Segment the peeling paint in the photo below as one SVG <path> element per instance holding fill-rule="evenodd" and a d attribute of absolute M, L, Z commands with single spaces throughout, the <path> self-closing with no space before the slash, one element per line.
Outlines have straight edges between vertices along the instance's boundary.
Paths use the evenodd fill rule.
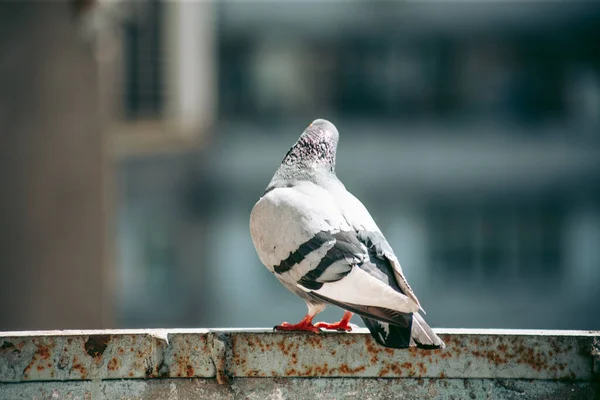
<path fill-rule="evenodd" d="M 92 357 L 97 358 L 102 356 L 111 338 L 111 335 L 93 335 L 88 338 L 84 345 L 86 352 Z"/>

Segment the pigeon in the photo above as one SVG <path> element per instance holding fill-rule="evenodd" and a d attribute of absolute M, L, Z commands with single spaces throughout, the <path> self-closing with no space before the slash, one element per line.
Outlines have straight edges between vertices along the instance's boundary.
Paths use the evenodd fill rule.
<path fill-rule="evenodd" d="M 406 280 L 396 255 L 364 205 L 346 189 L 335 173 L 336 157 L 339 134 L 335 126 L 327 120 L 317 119 L 310 124 L 285 156 L 263 194 L 250 213 L 250 234 L 259 259 L 282 284 L 305 301 L 308 308 L 308 314 L 297 324 L 283 323 L 273 328 L 280 331 L 305 331 L 319 333 L 321 328 L 342 331 L 352 331 L 350 320 L 355 313 L 360 316 L 376 342 L 385 347 L 400 349 L 416 346 L 431 349 L 444 348 L 445 344 L 433 331 L 419 313 L 422 309 L 416 296 Z M 324 310 L 327 305 L 334 305 L 346 310 L 338 323 L 313 322 L 314 316 Z"/>

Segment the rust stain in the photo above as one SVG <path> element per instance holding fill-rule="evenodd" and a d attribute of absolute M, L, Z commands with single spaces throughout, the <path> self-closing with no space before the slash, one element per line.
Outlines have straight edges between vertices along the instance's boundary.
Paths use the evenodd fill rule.
<path fill-rule="evenodd" d="M 176 376 L 180 377 L 185 376 L 191 376 L 189 375 L 188 374 L 188 367 L 192 369 L 192 374 L 193 372 L 193 368 L 191 366 L 190 362 L 189 357 L 185 356 L 181 356 L 176 359 L 177 368 L 177 372 L 178 371 Z"/>
<path fill-rule="evenodd" d="M 89 337 L 85 343 L 84 347 L 88 355 L 92 357 L 96 358 L 102 357 L 102 355 L 106 349 L 111 338 L 110 335 L 94 335 Z"/>
<path fill-rule="evenodd" d="M 329 370 L 328 363 L 324 363 L 323 366 L 316 366 L 314 367 L 315 373 L 319 375 L 323 375 L 327 374 L 328 368 Z"/>
<path fill-rule="evenodd" d="M 114 370 L 118 369 L 120 365 L 120 361 L 116 358 L 112 358 L 109 362 L 107 366 L 108 370 L 114 371 Z"/>
<path fill-rule="evenodd" d="M 231 351 L 234 356 L 237 356 L 236 347 L 236 342 L 235 337 L 234 337 L 230 344 L 231 348 Z M 206 351 L 207 353 L 208 351 L 208 347 Z"/>
<path fill-rule="evenodd" d="M 446 334 L 441 334 L 443 335 L 439 335 L 439 336 L 445 343 L 447 347 L 452 347 L 453 343 L 454 345 L 455 340 L 453 336 Z"/>
<path fill-rule="evenodd" d="M 322 337 L 319 335 L 307 335 L 306 337 L 306 341 L 308 345 L 314 348 L 322 349 L 323 348 L 322 341 Z"/>
<path fill-rule="evenodd" d="M 558 369 L 561 369 L 561 365 L 551 365 L 551 360 L 561 353 L 568 350 L 571 345 L 562 348 L 556 340 L 550 341 L 552 350 L 544 351 L 534 348 L 529 347 L 522 339 L 518 338 L 488 340 L 476 338 L 472 338 L 471 342 L 480 344 L 483 349 L 475 349 L 470 351 L 470 354 L 477 358 L 485 359 L 491 364 L 497 366 L 509 363 L 514 363 L 527 366 L 536 372 L 547 371 L 556 373 Z M 495 346 L 496 350 L 493 349 L 495 343 L 500 342 Z M 489 350 L 485 350 L 485 348 L 493 348 Z"/>
<path fill-rule="evenodd" d="M 390 348 L 384 348 L 384 350 L 388 355 L 393 356 L 394 354 L 394 350 Z"/>
<path fill-rule="evenodd" d="M 412 355 L 410 356 L 416 357 L 418 353 L 421 353 L 421 355 L 427 354 L 428 352 L 428 350 L 422 350 L 415 347 L 411 347 L 406 350 Z"/>
<path fill-rule="evenodd" d="M 192 366 L 188 364 L 187 366 L 186 364 L 186 369 L 185 369 L 187 378 L 188 377 L 193 377 L 194 375 L 194 370 Z"/>
<path fill-rule="evenodd" d="M 307 366 L 304 370 L 299 370 L 295 368 L 289 368 L 284 371 L 285 376 L 313 377 L 318 376 L 333 375 L 337 369 L 330 369 L 328 363 L 324 363 L 323 365 L 317 366 Z M 344 366 L 340 367 L 340 371 L 349 374 L 354 372 L 352 371 L 362 371 L 365 367 L 361 366 L 355 369 L 351 369 L 346 364 L 345 368 Z"/>
<path fill-rule="evenodd" d="M 279 341 L 277 344 L 277 345 L 281 351 L 282 353 L 286 354 L 286 347 L 284 342 L 283 341 Z"/>
<path fill-rule="evenodd" d="M 361 372 L 365 370 L 366 369 L 364 366 L 360 366 L 355 368 L 350 368 L 347 364 L 343 363 L 339 368 L 340 373 L 345 374 L 350 374 L 350 375 L 358 373 L 356 372 Z"/>
<path fill-rule="evenodd" d="M 424 374 L 427 372 L 427 368 L 423 362 L 415 363 L 408 362 L 400 363 L 385 363 L 384 366 L 378 375 L 381 377 L 388 375 L 392 372 L 395 376 L 404 377 L 413 377 L 417 376 L 417 368 L 420 374 Z"/>
<path fill-rule="evenodd" d="M 87 369 L 81 364 L 78 363 L 73 365 L 72 369 L 77 371 L 80 373 L 81 377 L 81 379 L 86 379 L 87 375 Z"/>
<path fill-rule="evenodd" d="M 33 359 L 29 365 L 24 369 L 23 374 L 25 378 L 27 378 L 35 361 L 35 359 Z"/>
<path fill-rule="evenodd" d="M 279 349 L 284 355 L 289 356 L 292 350 L 296 349 L 297 351 L 299 348 L 299 344 L 292 342 L 288 344 L 286 344 L 286 340 L 284 339 L 282 340 L 277 342 L 277 345 Z"/>
<path fill-rule="evenodd" d="M 37 368 L 37 370 L 38 372 L 43 370 L 46 368 L 42 365 L 38 365 Z"/>
<path fill-rule="evenodd" d="M 373 364 L 377 363 L 379 359 L 378 355 L 381 348 L 382 347 L 376 346 L 374 346 L 374 342 L 369 336 L 365 341 L 365 348 L 366 346 L 367 353 L 371 355 L 370 360 L 372 364 Z"/>
<path fill-rule="evenodd" d="M 393 373 L 400 376 L 402 375 L 403 368 L 405 370 L 407 374 L 408 374 L 412 365 L 409 363 L 404 363 L 401 369 L 401 366 L 397 364 L 390 364 L 390 368 Z"/>
<path fill-rule="evenodd" d="M 40 357 L 42 359 L 48 359 L 50 356 L 49 348 L 43 345 L 39 345 L 36 352 Z"/>
<path fill-rule="evenodd" d="M 379 373 L 378 375 L 379 377 L 383 377 L 389 374 L 390 369 L 388 364 L 386 364 Z"/>
<path fill-rule="evenodd" d="M 120 347 L 117 352 L 119 355 L 123 355 L 125 352 L 124 348 Z"/>

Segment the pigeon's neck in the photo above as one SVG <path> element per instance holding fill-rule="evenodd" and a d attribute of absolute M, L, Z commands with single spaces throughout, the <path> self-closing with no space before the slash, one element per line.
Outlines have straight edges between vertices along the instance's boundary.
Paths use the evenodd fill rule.
<path fill-rule="evenodd" d="M 318 186 L 325 188 L 331 187 L 332 185 L 341 184 L 334 171 L 321 168 L 301 168 L 289 166 L 282 164 L 278 169 L 265 190 L 265 194 L 274 189 L 279 188 L 286 188 L 293 187 L 304 182 L 310 182 Z"/>

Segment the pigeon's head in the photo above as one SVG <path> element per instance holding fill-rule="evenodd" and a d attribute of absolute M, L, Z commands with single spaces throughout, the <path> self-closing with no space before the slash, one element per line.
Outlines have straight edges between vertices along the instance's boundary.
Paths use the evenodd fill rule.
<path fill-rule="evenodd" d="M 313 168 L 317 169 L 324 168 L 332 172 L 335 168 L 336 154 L 339 136 L 338 129 L 330 122 L 323 119 L 317 119 L 308 126 L 297 141 L 288 152 L 282 162 L 282 165 L 301 168 Z"/>

